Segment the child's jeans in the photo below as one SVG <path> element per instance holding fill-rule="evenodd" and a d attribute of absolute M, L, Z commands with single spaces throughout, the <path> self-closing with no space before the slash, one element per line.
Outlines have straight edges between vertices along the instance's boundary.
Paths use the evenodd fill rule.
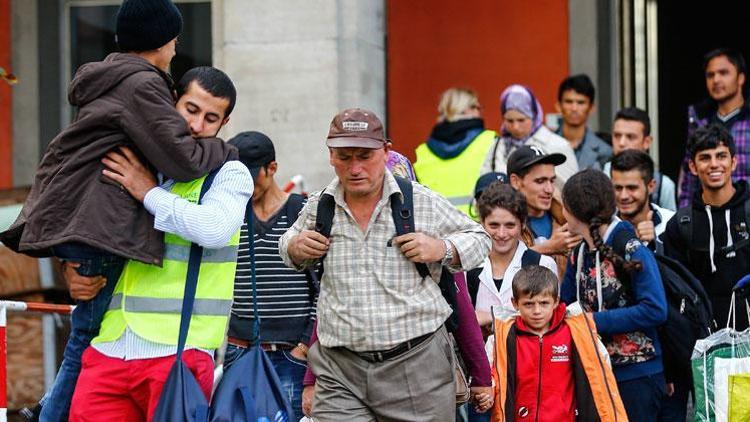
<path fill-rule="evenodd" d="M 81 358 L 84 351 L 89 345 L 91 341 L 98 333 L 104 314 L 108 307 L 115 286 L 124 267 L 125 259 L 121 258 L 82 244 L 68 243 L 54 247 L 55 256 L 64 261 L 80 263 L 76 271 L 83 276 L 102 276 L 106 278 L 106 284 L 93 299 L 86 301 L 77 301 L 76 306 L 71 316 L 71 332 L 63 354 L 63 360 L 54 383 L 52 387 L 41 400 L 42 408 L 40 416 L 40 421 L 67 421 L 69 410 L 77 379 L 81 369 Z"/>

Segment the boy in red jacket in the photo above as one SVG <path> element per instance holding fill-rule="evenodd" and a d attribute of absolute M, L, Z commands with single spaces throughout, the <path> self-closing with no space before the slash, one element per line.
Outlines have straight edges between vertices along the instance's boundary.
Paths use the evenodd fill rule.
<path fill-rule="evenodd" d="M 606 361 L 606 351 L 599 348 L 600 344 L 591 318 L 580 313 L 573 316 L 559 300 L 559 282 L 554 273 L 545 267 L 532 265 L 521 268 L 512 281 L 513 305 L 520 315 L 508 320 L 495 319 L 495 358 L 493 364 L 496 394 L 492 417 L 493 422 L 517 420 L 552 421 L 599 420 L 604 421 L 627 420 L 611 369 Z"/>

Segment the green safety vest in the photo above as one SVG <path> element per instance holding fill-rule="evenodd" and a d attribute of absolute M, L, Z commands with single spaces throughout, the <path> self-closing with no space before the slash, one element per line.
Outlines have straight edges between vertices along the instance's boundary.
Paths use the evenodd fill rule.
<path fill-rule="evenodd" d="M 133 260 L 127 262 L 117 283 L 108 309 L 105 314 L 99 334 L 91 343 L 111 342 L 121 337 L 127 327 L 140 337 L 159 344 L 177 345 L 182 305 L 187 274 L 191 243 L 177 235 L 166 233 L 163 268 Z M 240 234 L 238 230 L 225 247 L 218 249 L 204 249 L 200 267 L 194 306 L 186 345 L 208 349 L 220 348 L 224 338 L 233 296 L 233 289 Z M 193 203 L 197 203 L 205 176 L 191 182 L 177 183 L 172 187 L 171 192 Z"/>
<path fill-rule="evenodd" d="M 416 150 L 416 160 L 414 167 L 417 178 L 421 184 L 446 197 L 456 207 L 468 215 L 473 197 L 473 191 L 483 163 L 490 148 L 493 144 L 496 135 L 494 131 L 484 129 L 466 149 L 457 156 L 449 159 L 440 158 L 430 150 L 426 143 L 421 144 Z"/>

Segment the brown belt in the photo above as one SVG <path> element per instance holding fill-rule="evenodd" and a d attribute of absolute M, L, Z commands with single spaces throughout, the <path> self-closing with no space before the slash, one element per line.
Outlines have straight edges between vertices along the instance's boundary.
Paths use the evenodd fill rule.
<path fill-rule="evenodd" d="M 283 343 L 261 343 L 261 348 L 265 351 L 269 351 L 273 352 L 281 350 L 292 350 L 295 346 L 289 344 Z M 227 340 L 228 344 L 243 348 L 247 348 L 251 346 L 251 342 L 247 340 L 233 337 L 229 336 Z"/>

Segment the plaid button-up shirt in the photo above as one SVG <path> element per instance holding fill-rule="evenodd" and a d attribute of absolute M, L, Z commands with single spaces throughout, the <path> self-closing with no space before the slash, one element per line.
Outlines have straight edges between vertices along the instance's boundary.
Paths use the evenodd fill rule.
<path fill-rule="evenodd" d="M 332 227 L 330 247 L 324 260 L 324 268 L 317 308 L 319 341 L 325 347 L 342 346 L 355 351 L 373 351 L 386 350 L 413 338 L 436 331 L 452 313 L 438 286 L 441 269 L 440 263 L 428 264 L 432 277 L 421 279 L 414 264 L 406 259 L 397 246 L 388 246 L 396 231 L 391 212 L 390 194 L 402 194 L 391 172 L 386 171 L 382 197 L 376 206 L 365 232 L 361 230 L 344 199 L 343 190 L 337 178 L 323 191 L 333 195 L 336 204 Z M 491 241 L 483 228 L 453 206 L 443 197 L 414 182 L 414 211 L 416 231 L 450 241 L 461 259 L 461 266 L 450 269 L 454 271 L 466 270 L 479 266 L 489 252 Z M 306 262 L 298 266 L 293 263 L 287 252 L 290 240 L 304 230 L 314 230 L 319 194 L 313 194 L 295 224 L 280 238 L 279 252 L 286 265 L 300 270 L 313 262 Z"/>
<path fill-rule="evenodd" d="M 750 180 L 750 104 L 744 103 L 738 115 L 723 124 L 731 133 L 735 143 L 737 165 L 736 170 L 732 172 L 732 181 L 745 180 Z M 690 172 L 688 163 L 691 158 L 689 151 L 686 151 L 681 167 L 679 177 L 679 196 L 678 207 L 690 206 L 695 194 L 701 190 L 699 179 Z M 716 115 L 716 106 L 708 106 L 704 104 L 690 106 L 688 113 L 689 120 L 688 139 L 698 127 L 702 127 L 715 122 L 722 123 Z"/>

